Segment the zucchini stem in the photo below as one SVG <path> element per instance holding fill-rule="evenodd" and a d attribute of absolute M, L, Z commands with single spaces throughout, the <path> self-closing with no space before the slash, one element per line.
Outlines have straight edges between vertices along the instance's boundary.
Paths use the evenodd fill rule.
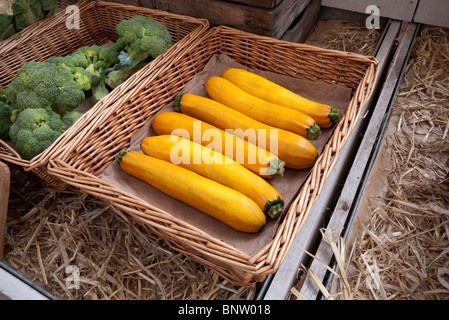
<path fill-rule="evenodd" d="M 315 124 L 309 128 L 307 128 L 307 133 L 306 138 L 309 140 L 316 140 L 321 133 L 321 128 L 316 124 Z"/>
<path fill-rule="evenodd" d="M 278 203 L 270 208 L 267 214 L 269 217 L 274 218 L 272 219 L 278 218 L 283 211 L 283 205 L 279 203 Z"/>
<path fill-rule="evenodd" d="M 328 115 L 333 125 L 337 124 L 341 119 L 343 115 L 343 114 L 340 110 L 333 108 L 331 108 L 331 112 Z"/>
<path fill-rule="evenodd" d="M 263 211 L 265 214 L 272 218 L 278 218 L 283 211 L 284 207 L 284 201 L 278 196 L 276 200 L 266 202 L 265 207 Z"/>
<path fill-rule="evenodd" d="M 285 169 L 285 162 L 282 160 L 278 159 L 274 159 L 269 162 L 269 166 L 267 170 L 267 173 L 273 177 L 271 178 L 278 178 L 283 176 Z"/>
<path fill-rule="evenodd" d="M 181 101 L 182 95 L 179 95 L 175 97 L 174 102 L 174 110 L 177 112 L 182 112 L 181 109 Z"/>
<path fill-rule="evenodd" d="M 124 155 L 130 151 L 127 150 L 123 150 L 119 152 L 115 158 L 115 159 L 119 164 L 120 165 Z"/>

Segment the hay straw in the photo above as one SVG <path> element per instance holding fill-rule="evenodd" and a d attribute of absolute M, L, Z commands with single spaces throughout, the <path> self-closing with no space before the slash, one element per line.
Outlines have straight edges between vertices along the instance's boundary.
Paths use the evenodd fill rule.
<path fill-rule="evenodd" d="M 152 300 L 221 300 L 232 299 L 253 300 L 256 294 L 256 286 L 248 288 L 237 287 L 220 278 L 215 274 L 168 247 L 164 241 L 151 234 L 131 220 L 126 214 L 87 194 L 71 189 L 61 192 L 44 189 L 18 168 L 11 167 L 12 179 L 5 246 L 5 263 L 59 299 L 94 300 L 135 300 L 139 299 Z M 67 271 L 71 265 L 79 269 L 79 290 L 74 286 L 73 273 Z"/>
<path fill-rule="evenodd" d="M 366 299 L 393 300 L 449 300 L 449 139 L 448 135 L 449 117 L 449 47 L 447 30 L 440 28 L 425 28 L 417 39 L 393 108 L 393 115 L 398 115 L 398 121 L 395 132 L 384 137 L 386 152 L 382 156 L 391 159 L 392 169 L 384 169 L 375 174 L 385 176 L 385 183 L 388 187 L 388 191 L 383 197 L 369 198 L 369 223 L 364 227 L 362 236 L 353 243 L 351 258 L 344 267 L 339 265 L 336 289 L 349 285 L 350 295 L 339 292 L 338 298 L 360 300 Z M 329 242 L 336 254 L 335 243 Z"/>
<path fill-rule="evenodd" d="M 377 45 L 382 34 L 381 29 L 367 29 L 364 25 L 352 23 L 346 23 L 343 21 L 337 24 L 338 21 L 330 20 L 330 22 L 334 28 L 324 30 L 325 34 L 319 36 L 319 43 L 313 43 L 327 49 L 336 50 L 355 53 L 365 55 L 367 56 L 372 55 Z M 326 23 L 329 21 L 321 21 L 319 23 Z"/>

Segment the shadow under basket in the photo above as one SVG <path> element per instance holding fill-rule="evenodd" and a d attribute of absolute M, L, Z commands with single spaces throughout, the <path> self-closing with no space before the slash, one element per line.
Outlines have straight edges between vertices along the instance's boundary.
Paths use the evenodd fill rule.
<path fill-rule="evenodd" d="M 71 137 L 72 143 L 64 152 L 50 160 L 48 169 L 50 173 L 65 182 L 105 201 L 129 214 L 133 219 L 164 240 L 173 248 L 236 285 L 247 287 L 264 280 L 268 274 L 275 273 L 304 223 L 313 205 L 319 197 L 323 184 L 330 173 L 340 151 L 346 141 L 371 94 L 378 71 L 378 63 L 375 58 L 323 49 L 307 45 L 287 42 L 252 34 L 223 26 L 210 29 L 190 44 L 187 49 L 172 57 L 170 61 L 140 80 L 133 90 L 133 94 L 116 103 L 95 120 L 87 118 L 85 131 Z M 130 146 L 130 138 L 151 119 L 153 115 L 165 106 L 169 105 L 195 75 L 201 72 L 212 56 L 223 53 L 239 63 L 249 68 L 278 73 L 282 75 L 343 86 L 351 91 L 350 101 L 343 118 L 336 126 L 319 157 L 293 200 L 280 219 L 272 239 L 257 253 L 249 255 L 194 226 L 120 188 L 99 178 L 108 166 L 112 164 L 118 152 Z"/>
<path fill-rule="evenodd" d="M 16 76 L 17 72 L 23 64 L 29 61 L 44 61 L 53 56 L 67 56 L 83 46 L 100 45 L 116 41 L 118 36 L 115 32 L 115 27 L 120 21 L 132 18 L 137 15 L 141 15 L 151 18 L 164 24 L 170 32 L 174 44 L 169 50 L 152 61 L 99 101 L 49 147 L 31 160 L 25 160 L 16 152 L 13 145 L 9 142 L 0 140 L 0 160 L 18 165 L 35 177 L 45 186 L 58 190 L 64 190 L 68 184 L 47 173 L 47 165 L 50 158 L 63 151 L 64 147 L 71 142 L 69 136 L 83 130 L 86 118 L 93 118 L 123 97 L 131 94 L 136 83 L 149 72 L 160 62 L 170 60 L 171 54 L 175 55 L 193 40 L 209 28 L 208 20 L 189 17 L 147 8 L 102 1 L 83 1 L 76 3 L 79 10 L 79 28 L 67 28 L 66 22 L 73 12 L 59 11 L 53 16 L 41 21 L 37 22 L 23 30 L 20 38 L 12 37 L 2 42 L 0 50 L 0 72 L 2 76 L 0 80 L 0 88 L 6 88 Z"/>

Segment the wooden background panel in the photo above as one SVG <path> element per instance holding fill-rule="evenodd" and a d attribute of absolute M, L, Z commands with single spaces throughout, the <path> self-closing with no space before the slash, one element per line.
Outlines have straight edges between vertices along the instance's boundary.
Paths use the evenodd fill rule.
<path fill-rule="evenodd" d="M 379 7 L 381 16 L 401 20 L 408 21 L 412 21 L 419 0 L 349 0 L 322 0 L 322 5 L 325 6 L 331 7 L 358 12 L 365 13 L 366 9 L 369 5 L 375 5 Z M 447 0 L 441 0 L 441 2 L 447 2 Z"/>
<path fill-rule="evenodd" d="M 239 3 L 248 5 L 253 6 L 267 8 L 273 8 L 281 2 L 283 0 L 230 0 L 228 1 Z"/>
<path fill-rule="evenodd" d="M 211 26 L 226 25 L 238 29 L 261 35 L 270 36 L 279 39 L 307 6 L 311 0 L 281 0 L 278 5 L 272 9 L 267 9 L 229 1 L 211 0 L 141 0 L 141 5 L 145 7 L 162 10 L 174 13 L 186 15 L 198 18 L 200 17 L 209 20 Z"/>
<path fill-rule="evenodd" d="M 449 27 L 449 18 L 448 20 L 449 12 L 449 0 L 427 0 L 425 1 L 420 1 L 416 12 L 414 21 L 418 23 L 422 23 L 432 25 L 444 27 Z"/>

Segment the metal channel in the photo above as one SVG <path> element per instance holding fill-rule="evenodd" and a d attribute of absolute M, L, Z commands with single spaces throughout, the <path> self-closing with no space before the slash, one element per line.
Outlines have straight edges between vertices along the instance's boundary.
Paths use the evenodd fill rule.
<path fill-rule="evenodd" d="M 26 278 L 22 275 L 5 264 L 1 261 L 0 262 L 0 268 L 9 273 L 17 279 L 17 281 L 21 281 L 22 282 L 29 287 L 30 292 L 35 293 L 41 294 L 43 297 L 49 300 L 58 300 L 58 299 L 37 285 L 33 282 Z M 7 296 L 5 297 L 9 299 L 8 293 L 9 292 L 0 292 Z M 27 297 L 23 297 L 24 300 Z"/>
<path fill-rule="evenodd" d="M 359 119 L 359 122 L 351 135 L 350 140 L 340 153 L 339 157 L 332 173 L 327 180 L 323 188 L 322 194 L 315 204 L 303 228 L 304 231 L 299 233 L 294 242 L 299 243 L 306 249 L 311 252 L 317 249 L 320 241 L 320 237 L 319 230 L 320 226 L 325 224 L 323 217 L 332 214 L 331 210 L 338 199 L 337 197 L 346 179 L 354 157 L 352 155 L 356 152 L 368 123 L 371 112 L 367 112 L 368 116 L 363 119 Z M 305 264 L 312 258 L 293 245 L 277 272 L 268 276 L 266 280 L 263 282 L 257 297 L 258 300 L 266 299 L 270 300 L 275 299 L 284 299 L 297 279 L 297 273 L 301 265 Z M 379 71 L 378 84 L 384 80 L 388 65 L 394 52 L 394 43 L 400 28 L 400 22 L 389 19 L 384 26 L 384 30 L 373 54 L 379 61 L 381 65 L 381 70 Z M 371 99 L 366 108 L 368 110 L 372 109 L 373 102 L 380 93 L 380 86 L 376 86 Z M 307 232 L 304 230 L 312 230 Z"/>
<path fill-rule="evenodd" d="M 327 235 L 333 232 L 333 237 L 341 237 L 346 224 L 350 213 L 351 207 L 354 207 L 356 194 L 362 190 L 361 185 L 364 181 L 366 169 L 371 157 L 374 156 L 373 149 L 376 143 L 380 141 L 379 133 L 381 129 L 386 123 L 389 113 L 388 109 L 395 96 L 395 92 L 400 81 L 400 77 L 417 32 L 418 26 L 412 23 L 403 23 L 398 38 L 398 44 L 392 61 L 388 69 L 388 75 L 383 84 L 381 92 L 375 105 L 375 110 L 371 117 L 370 122 L 359 149 L 355 155 L 354 159 L 354 163 L 349 173 L 341 194 L 336 204 L 331 218 L 325 229 Z M 328 266 L 332 265 L 334 257 L 332 250 L 329 245 L 322 241 L 319 247 L 314 253 L 316 257 L 308 268 L 315 273 L 323 284 L 328 283 L 329 273 Z M 311 278 L 307 276 L 300 291 L 303 296 L 307 299 L 320 299 L 321 294 L 317 286 Z"/>
<path fill-rule="evenodd" d="M 368 163 L 363 175 L 361 183 L 358 189 L 343 230 L 340 236 L 345 240 L 346 240 L 356 213 L 359 204 L 362 197 L 365 186 L 379 151 L 381 144 L 393 107 L 400 85 L 404 76 L 416 38 L 422 29 L 422 26 L 418 25 L 416 27 L 413 35 L 405 58 L 391 98 L 388 104 L 388 106 L 384 121 L 383 121 L 371 153 L 369 159 Z M 323 283 L 328 290 L 335 274 L 328 272 Z M 334 270 L 336 270 L 336 263 L 333 258 L 329 266 Z M 318 297 L 319 299 L 323 298 L 321 292 Z"/>

